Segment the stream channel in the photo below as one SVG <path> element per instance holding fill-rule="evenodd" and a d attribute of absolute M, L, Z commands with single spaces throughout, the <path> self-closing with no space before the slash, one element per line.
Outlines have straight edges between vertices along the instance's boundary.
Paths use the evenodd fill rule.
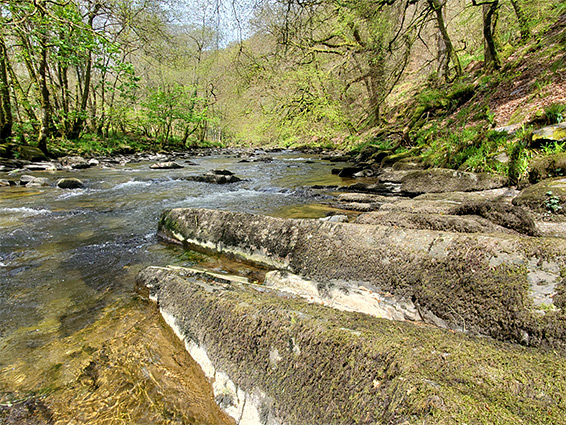
<path fill-rule="evenodd" d="M 283 217 L 315 218 L 324 216 L 328 210 L 305 186 L 342 184 L 341 178 L 330 174 L 332 163 L 302 154 L 283 152 L 271 155 L 274 161 L 241 163 L 235 155 L 194 156 L 181 170 L 153 170 L 149 162 L 67 171 L 24 173 L 49 178 L 51 186 L 38 188 L 14 187 L 0 188 L 0 423 L 231 423 L 229 418 L 216 408 L 210 388 L 202 373 L 158 315 L 154 306 L 140 299 L 134 290 L 136 273 L 146 265 L 198 265 L 237 273 L 238 265 L 222 259 L 184 251 L 178 247 L 160 243 L 156 237 L 157 222 L 162 209 L 177 207 L 200 207 L 257 213 Z M 219 185 L 184 180 L 183 176 L 203 174 L 212 169 L 229 169 L 244 180 L 237 183 Z M 60 177 L 77 177 L 85 183 L 85 189 L 68 190 L 56 188 L 55 183 Z M 8 178 L 6 173 L 0 173 L 0 179 Z"/>

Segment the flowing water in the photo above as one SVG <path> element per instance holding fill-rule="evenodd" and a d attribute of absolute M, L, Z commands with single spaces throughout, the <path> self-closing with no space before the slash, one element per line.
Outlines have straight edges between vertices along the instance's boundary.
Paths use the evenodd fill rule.
<path fill-rule="evenodd" d="M 225 264 L 218 259 L 183 252 L 180 248 L 161 244 L 156 238 L 156 225 L 162 209 L 177 207 L 200 207 L 266 214 L 287 217 L 322 217 L 328 211 L 305 186 L 341 184 L 340 178 L 330 175 L 331 163 L 291 153 L 279 153 L 271 163 L 260 162 L 240 163 L 238 158 L 223 155 L 190 158 L 194 164 L 178 170 L 154 170 L 145 162 L 107 168 L 68 171 L 28 173 L 50 179 L 52 187 L 32 188 L 18 187 L 0 188 L 0 422 L 17 423 L 25 417 L 28 423 L 228 423 L 230 419 L 217 409 L 204 376 L 171 334 L 151 305 L 139 300 L 134 291 L 135 274 L 145 265 L 191 265 L 199 261 L 215 268 L 224 268 Z M 246 180 L 228 185 L 216 185 L 185 180 L 184 176 L 201 174 L 216 168 L 228 169 Z M 52 186 L 59 177 L 79 177 L 85 184 L 85 189 L 65 190 Z"/>

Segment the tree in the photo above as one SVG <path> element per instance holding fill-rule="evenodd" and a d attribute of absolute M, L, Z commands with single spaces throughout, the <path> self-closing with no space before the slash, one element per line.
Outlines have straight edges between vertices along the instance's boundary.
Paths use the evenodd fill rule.
<path fill-rule="evenodd" d="M 440 35 L 438 43 L 438 69 L 437 67 L 438 78 L 448 80 L 450 73 L 450 63 L 453 62 L 456 77 L 460 77 L 462 74 L 462 68 L 457 53 L 456 53 L 446 27 L 444 16 L 444 10 L 447 0 L 427 0 L 430 8 L 434 13 L 438 30 Z"/>
<path fill-rule="evenodd" d="M 10 139 L 12 135 L 12 129 L 13 123 L 12 110 L 10 98 L 8 77 L 7 68 L 8 56 L 3 36 L 0 29 L 0 143 L 4 143 Z"/>
<path fill-rule="evenodd" d="M 501 64 L 494 37 L 497 20 L 497 13 L 500 5 L 498 0 L 485 0 L 487 1 L 472 0 L 473 6 L 482 6 L 484 49 L 484 61 L 486 69 L 493 69 L 498 70 L 501 66 Z"/>

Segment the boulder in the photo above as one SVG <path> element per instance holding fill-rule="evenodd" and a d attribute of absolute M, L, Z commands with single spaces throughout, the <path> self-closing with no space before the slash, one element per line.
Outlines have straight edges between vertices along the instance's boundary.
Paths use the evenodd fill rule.
<path fill-rule="evenodd" d="M 366 168 L 356 173 L 351 177 L 358 178 L 365 178 L 374 176 L 375 172 L 371 169 Z"/>
<path fill-rule="evenodd" d="M 365 424 L 460 423 L 462 418 L 468 423 L 566 423 L 566 412 L 562 403 L 566 377 L 566 358 L 551 352 L 539 351 L 408 322 L 390 321 L 310 303 L 285 291 L 245 283 L 240 279 L 175 267 L 149 267 L 140 272 L 137 279 L 139 290 L 156 303 L 164 319 L 172 328 L 212 383 L 215 398 L 221 407 L 242 424 L 287 425 L 331 424 L 336 425 Z"/>
<path fill-rule="evenodd" d="M 23 175 L 20 177 L 19 184 L 22 186 L 47 186 L 48 184 L 48 179 L 44 178 L 40 178 L 30 175 Z"/>
<path fill-rule="evenodd" d="M 542 180 L 549 178 L 564 176 L 566 175 L 566 153 L 562 153 L 558 154 L 550 155 L 533 160 L 528 167 L 528 178 L 531 183 L 536 183 Z"/>
<path fill-rule="evenodd" d="M 4 144 L 0 144 L 0 158 L 12 158 L 13 154 L 16 149 L 17 145 L 13 143 L 2 143 Z"/>
<path fill-rule="evenodd" d="M 83 169 L 90 168 L 91 164 L 85 158 L 78 156 L 68 156 L 61 159 L 60 162 L 62 166 L 72 169 Z"/>
<path fill-rule="evenodd" d="M 16 170 L 21 169 L 26 165 L 30 164 L 30 161 L 21 160 L 15 159 L 6 159 L 0 158 L 0 172 L 5 171 L 12 171 Z"/>
<path fill-rule="evenodd" d="M 212 183 L 215 184 L 221 184 L 234 183 L 242 180 L 230 171 L 226 170 L 212 170 L 207 173 L 203 175 L 195 176 L 188 176 L 184 177 L 184 179 L 192 181 Z"/>
<path fill-rule="evenodd" d="M 35 147 L 29 146 L 24 145 L 19 147 L 19 157 L 24 160 L 33 161 L 47 161 L 48 159 L 44 152 L 42 152 L 39 148 Z"/>
<path fill-rule="evenodd" d="M 513 205 L 522 206 L 534 211 L 541 213 L 564 213 L 566 208 L 566 176 L 557 178 L 544 180 L 534 185 L 525 188 L 517 197 L 513 199 Z"/>
<path fill-rule="evenodd" d="M 177 169 L 184 168 L 183 166 L 175 162 L 169 161 L 167 162 L 158 162 L 154 164 L 151 165 L 150 168 L 155 169 Z"/>
<path fill-rule="evenodd" d="M 337 172 L 338 176 L 344 178 L 348 178 L 352 177 L 357 173 L 361 172 L 365 169 L 362 167 L 344 167 Z"/>
<path fill-rule="evenodd" d="M 84 187 L 84 183 L 80 180 L 76 178 L 63 178 L 57 181 L 57 187 L 64 189 L 75 189 L 82 188 Z"/>

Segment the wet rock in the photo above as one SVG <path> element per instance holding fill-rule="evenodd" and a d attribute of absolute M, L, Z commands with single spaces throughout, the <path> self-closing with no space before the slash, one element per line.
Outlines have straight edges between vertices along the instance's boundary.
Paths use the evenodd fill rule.
<path fill-rule="evenodd" d="M 100 165 L 100 161 L 99 160 L 95 158 L 92 158 L 88 160 L 88 164 L 92 167 L 98 166 Z"/>
<path fill-rule="evenodd" d="M 352 177 L 356 178 L 360 178 L 371 177 L 375 175 L 375 172 L 371 169 L 364 169 L 360 171 L 355 173 Z"/>
<path fill-rule="evenodd" d="M 401 194 L 400 189 L 400 184 L 390 183 L 389 182 L 383 183 L 365 183 L 359 182 L 348 186 L 340 187 L 339 190 L 344 191 L 358 192 L 372 194 L 379 194 L 383 195 L 392 194 Z"/>
<path fill-rule="evenodd" d="M 35 161 L 47 161 L 48 159 L 46 155 L 39 148 L 30 146 L 20 146 L 19 151 L 20 158 L 24 160 Z"/>
<path fill-rule="evenodd" d="M 53 163 L 49 162 L 36 162 L 38 163 L 33 163 L 24 165 L 24 168 L 29 171 L 56 171 L 57 167 Z"/>
<path fill-rule="evenodd" d="M 557 178 L 544 180 L 534 185 L 525 188 L 517 197 L 513 199 L 513 205 L 522 206 L 539 213 L 564 213 L 566 206 L 566 176 Z M 556 205 L 562 207 L 553 211 L 552 206 L 556 200 Z"/>
<path fill-rule="evenodd" d="M 49 425 L 54 424 L 54 415 L 47 405 L 38 397 L 34 397 L 23 401 L 19 401 L 12 403 L 0 404 L 0 423 L 7 425 L 18 425 L 22 424 L 29 425 Z"/>
<path fill-rule="evenodd" d="M 348 178 L 352 177 L 357 173 L 362 172 L 364 168 L 362 167 L 345 167 L 341 169 L 337 173 L 339 177 Z"/>
<path fill-rule="evenodd" d="M 239 161 L 240 163 L 253 162 L 261 162 L 268 163 L 273 161 L 273 158 L 267 155 L 262 154 L 248 155 L 250 154 L 246 155 L 243 155 L 241 160 Z"/>
<path fill-rule="evenodd" d="M 11 171 L 19 169 L 22 169 L 25 165 L 30 164 L 30 161 L 21 160 L 17 159 L 8 159 L 0 158 L 0 171 Z"/>
<path fill-rule="evenodd" d="M 183 166 L 175 162 L 169 161 L 167 162 L 159 162 L 151 165 L 150 168 L 155 169 L 177 169 L 184 168 Z"/>
<path fill-rule="evenodd" d="M 0 181 L 0 187 L 7 187 L 12 186 L 11 181 L 2 179 Z"/>
<path fill-rule="evenodd" d="M 63 166 L 69 169 L 83 169 L 90 168 L 91 164 L 84 158 L 79 156 L 69 156 L 61 159 L 60 162 Z"/>
<path fill-rule="evenodd" d="M 551 155 L 536 159 L 531 162 L 528 167 L 528 178 L 531 183 L 536 183 L 542 180 L 549 178 L 564 176 L 566 175 L 566 153 L 561 153 L 552 155 Z"/>
<path fill-rule="evenodd" d="M 76 178 L 64 178 L 57 181 L 57 187 L 64 189 L 75 189 L 82 188 L 84 187 L 84 183 L 80 180 Z"/>
<path fill-rule="evenodd" d="M 22 175 L 20 178 L 19 183 L 21 186 L 34 187 L 38 187 L 47 186 L 49 185 L 49 181 L 47 178 L 37 177 L 29 175 Z"/>
<path fill-rule="evenodd" d="M 241 181 L 241 179 L 233 174 L 231 171 L 225 170 L 212 170 L 207 173 L 203 175 L 197 176 L 188 176 L 184 177 L 184 179 L 192 181 L 212 183 L 215 184 L 222 184 L 233 183 Z"/>
<path fill-rule="evenodd" d="M 374 292 L 385 291 L 400 299 L 412 300 L 423 316 L 456 330 L 488 335 L 495 338 L 533 345 L 547 345 L 566 351 L 566 313 L 541 306 L 552 306 L 553 295 L 566 284 L 561 274 L 566 271 L 566 241 L 559 239 L 530 238 L 511 235 L 470 234 L 424 230 L 398 229 L 392 227 L 344 223 L 330 223 L 317 220 L 288 220 L 247 214 L 197 209 L 175 209 L 163 213 L 158 231 L 162 237 L 188 246 L 192 244 L 226 253 L 279 270 L 285 270 L 317 283 L 322 288 L 330 288 L 334 281 L 352 287 L 363 286 Z"/>

